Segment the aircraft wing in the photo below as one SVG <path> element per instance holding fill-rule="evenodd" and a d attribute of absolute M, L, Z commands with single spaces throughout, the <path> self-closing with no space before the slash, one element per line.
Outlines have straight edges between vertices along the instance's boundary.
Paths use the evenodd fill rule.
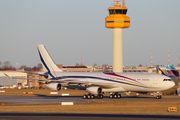
<path fill-rule="evenodd" d="M 43 82 L 55 82 L 67 84 L 77 84 L 81 85 L 94 86 L 98 86 L 104 88 L 116 88 L 117 86 L 115 84 L 107 83 L 94 82 L 80 81 L 74 81 L 64 80 L 50 79 L 40 79 L 30 78 L 26 78 L 12 77 L 4 73 L 5 76 L 11 79 L 22 79 L 37 80 Z"/>
<path fill-rule="evenodd" d="M 21 71 L 17 71 L 15 72 L 25 73 L 38 75 L 43 76 L 46 78 L 48 78 L 48 72 L 46 71 L 34 72 Z"/>
<path fill-rule="evenodd" d="M 117 86 L 115 84 L 107 83 L 93 82 L 79 81 L 70 81 L 62 80 L 57 82 L 61 83 L 74 84 L 84 85 L 97 86 L 104 88 L 116 88 Z"/>
<path fill-rule="evenodd" d="M 38 80 L 39 81 L 51 82 L 51 81 L 55 81 L 55 80 L 51 80 L 51 79 L 20 78 L 20 77 L 12 77 L 12 76 L 10 76 L 4 73 L 5 76 L 11 79 L 28 79 L 28 80 Z M 56 81 L 57 81 L 57 80 Z"/>

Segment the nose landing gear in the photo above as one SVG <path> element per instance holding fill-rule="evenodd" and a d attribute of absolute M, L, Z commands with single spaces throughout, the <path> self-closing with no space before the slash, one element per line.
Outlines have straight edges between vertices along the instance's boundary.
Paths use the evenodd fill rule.
<path fill-rule="evenodd" d="M 157 92 L 157 97 L 155 98 L 160 99 L 162 98 L 160 92 Z"/>
<path fill-rule="evenodd" d="M 161 95 L 160 95 L 155 98 L 160 99 L 162 98 Z"/>

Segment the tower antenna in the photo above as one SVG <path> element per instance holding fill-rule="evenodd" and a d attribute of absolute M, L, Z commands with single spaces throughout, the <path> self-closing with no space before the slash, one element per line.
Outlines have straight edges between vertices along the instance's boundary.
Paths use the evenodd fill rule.
<path fill-rule="evenodd" d="M 151 73 L 153 73 L 152 69 L 153 67 L 153 51 L 151 51 Z"/>

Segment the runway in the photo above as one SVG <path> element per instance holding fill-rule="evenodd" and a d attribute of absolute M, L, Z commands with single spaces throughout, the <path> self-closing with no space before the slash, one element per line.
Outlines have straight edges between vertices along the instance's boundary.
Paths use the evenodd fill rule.
<path fill-rule="evenodd" d="M 180 98 L 167 98 L 157 99 L 154 97 L 141 97 L 131 96 L 123 97 L 120 99 L 110 99 L 109 97 L 105 97 L 102 99 L 96 99 L 98 98 L 92 99 L 83 99 L 82 96 L 65 96 L 67 97 L 63 96 L 0 96 L 0 102 L 4 102 L 8 104 L 55 104 L 63 102 L 68 102 L 81 103 L 85 103 L 97 100 L 105 101 L 109 100 L 113 100 L 117 101 L 116 100 L 120 101 L 127 100 L 154 100 L 152 101 L 156 100 L 158 101 L 169 100 L 180 100 Z"/>
<path fill-rule="evenodd" d="M 62 119 L 61 120 L 93 120 L 105 120 L 120 120 L 118 119 L 127 120 L 145 120 L 143 119 L 150 120 L 176 120 L 176 119 L 178 120 L 180 117 L 179 115 L 143 115 L 137 114 L 139 115 L 129 114 L 92 114 L 74 113 L 0 113 L 0 119 L 8 119 L 19 120 L 24 119 L 28 120 L 33 119 L 33 120 L 40 119 L 47 120 L 51 119 L 56 120 Z"/>

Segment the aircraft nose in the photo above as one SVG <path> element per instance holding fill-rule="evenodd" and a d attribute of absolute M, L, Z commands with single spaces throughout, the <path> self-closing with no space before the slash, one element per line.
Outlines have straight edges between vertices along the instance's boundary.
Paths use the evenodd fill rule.
<path fill-rule="evenodd" d="M 171 87 L 174 87 L 175 86 L 175 82 L 173 80 L 170 84 Z"/>

